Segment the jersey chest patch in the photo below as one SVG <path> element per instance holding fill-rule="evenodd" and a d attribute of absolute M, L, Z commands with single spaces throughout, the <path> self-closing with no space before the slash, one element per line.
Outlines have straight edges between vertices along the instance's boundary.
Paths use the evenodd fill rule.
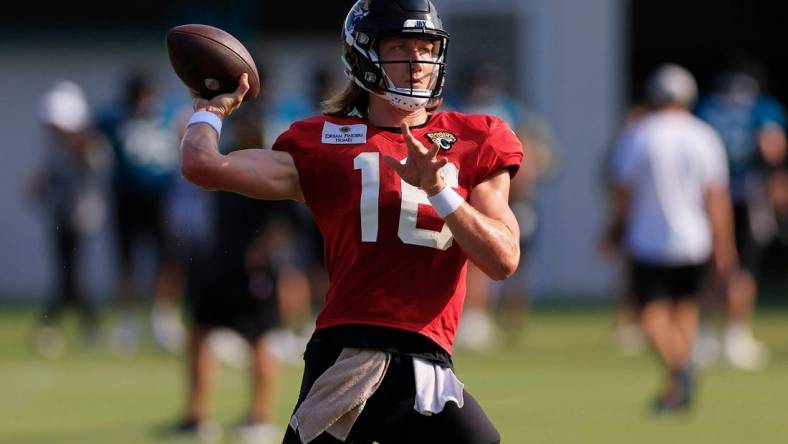
<path fill-rule="evenodd" d="M 367 125 L 363 124 L 339 125 L 328 122 L 324 122 L 321 140 L 323 144 L 364 144 L 367 140 Z"/>

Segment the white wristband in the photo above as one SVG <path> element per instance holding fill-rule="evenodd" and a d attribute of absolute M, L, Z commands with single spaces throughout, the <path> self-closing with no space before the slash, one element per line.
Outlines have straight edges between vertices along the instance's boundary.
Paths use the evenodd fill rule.
<path fill-rule="evenodd" d="M 202 123 L 207 123 L 217 132 L 217 136 L 220 136 L 222 127 L 222 120 L 214 113 L 207 111 L 198 111 L 193 114 L 189 120 L 186 126 L 187 128 L 193 124 Z"/>
<path fill-rule="evenodd" d="M 465 200 L 452 188 L 447 186 L 437 194 L 428 197 L 429 202 L 441 218 L 445 218 L 459 208 Z"/>

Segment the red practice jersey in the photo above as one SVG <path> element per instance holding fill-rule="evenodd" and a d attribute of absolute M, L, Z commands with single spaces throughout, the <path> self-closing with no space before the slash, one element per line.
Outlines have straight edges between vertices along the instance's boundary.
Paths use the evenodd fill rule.
<path fill-rule="evenodd" d="M 275 143 L 273 149 L 291 153 L 298 171 L 302 192 L 324 238 L 325 259 L 330 283 L 324 307 L 317 319 L 317 330 L 344 324 L 362 324 L 398 328 L 424 335 L 451 353 L 465 295 L 466 256 L 457 244 L 448 228 L 430 205 L 426 193 L 404 182 L 383 160 L 384 154 L 405 161 L 407 149 L 401 134 L 373 127 L 365 119 L 316 116 L 293 124 Z M 450 161 L 441 169 L 445 181 L 467 200 L 474 187 L 505 168 L 515 173 L 523 158 L 522 144 L 507 124 L 498 118 L 441 111 L 433 115 L 425 125 L 411 129 L 414 136 L 428 147 L 434 142 L 442 145 L 438 155 Z"/>

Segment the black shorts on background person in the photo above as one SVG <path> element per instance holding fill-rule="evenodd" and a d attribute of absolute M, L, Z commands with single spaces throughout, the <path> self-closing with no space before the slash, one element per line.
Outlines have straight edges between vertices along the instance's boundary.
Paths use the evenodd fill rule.
<path fill-rule="evenodd" d="M 707 264 L 681 266 L 662 266 L 640 261 L 636 261 L 630 265 L 630 275 L 631 291 L 636 300 L 637 305 L 642 308 L 650 302 L 662 298 L 676 302 L 685 299 L 698 297 L 706 281 L 708 268 Z"/>
<path fill-rule="evenodd" d="M 194 325 L 205 327 L 226 327 L 235 331 L 250 342 L 255 341 L 267 331 L 278 326 L 280 322 L 277 301 L 277 264 L 270 263 L 265 251 L 249 251 L 256 246 L 264 250 L 265 246 L 259 236 L 265 236 L 265 227 L 271 216 L 282 213 L 278 210 L 283 204 L 272 202 L 263 202 L 230 193 L 218 193 L 216 203 L 215 237 L 211 246 L 194 265 L 190 273 L 187 295 L 188 316 Z"/>
<path fill-rule="evenodd" d="M 194 252 L 188 272 L 186 299 L 186 318 L 189 325 L 188 372 L 190 378 L 187 413 L 178 423 L 164 433 L 171 435 L 189 435 L 212 441 L 220 437 L 220 427 L 211 420 L 210 403 L 211 393 L 215 385 L 215 349 L 209 339 L 212 333 L 224 328 L 234 331 L 247 343 L 253 386 L 251 403 L 246 417 L 241 419 L 236 431 L 241 442 L 270 442 L 275 437 L 281 436 L 281 430 L 273 424 L 273 393 L 278 380 L 279 364 L 267 347 L 265 334 L 280 325 L 278 297 L 278 278 L 281 265 L 277 261 L 273 246 L 271 224 L 288 215 L 288 204 L 277 202 L 265 202 L 230 193 L 214 193 L 212 236 Z"/>

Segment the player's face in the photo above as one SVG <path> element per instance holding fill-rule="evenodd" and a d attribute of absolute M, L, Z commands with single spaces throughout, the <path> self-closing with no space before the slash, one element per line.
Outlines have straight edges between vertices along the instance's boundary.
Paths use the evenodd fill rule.
<path fill-rule="evenodd" d="M 436 65 L 429 63 L 417 63 L 421 62 L 435 62 L 439 52 L 439 43 L 435 41 L 411 37 L 389 37 L 381 40 L 379 47 L 380 58 L 383 63 L 383 69 L 395 85 L 402 88 L 423 89 L 431 88 L 433 84 L 433 75 L 436 70 Z"/>

